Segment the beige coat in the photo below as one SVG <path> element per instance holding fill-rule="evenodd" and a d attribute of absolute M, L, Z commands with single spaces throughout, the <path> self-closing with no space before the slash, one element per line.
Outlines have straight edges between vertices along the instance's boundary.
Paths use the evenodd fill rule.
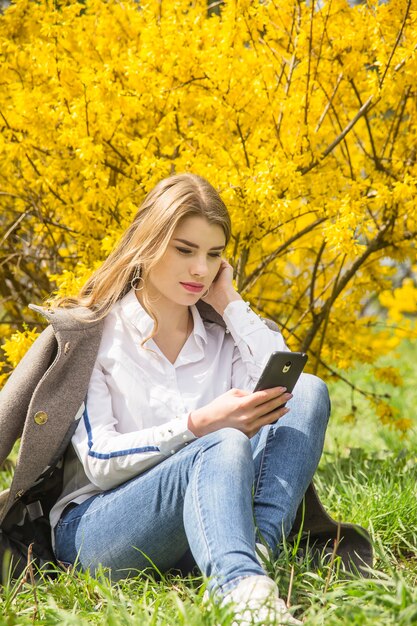
<path fill-rule="evenodd" d="M 75 418 L 84 400 L 101 338 L 103 321 L 91 321 L 91 312 L 81 309 L 70 311 L 63 309 L 46 310 L 33 305 L 33 309 L 44 315 L 50 324 L 43 332 L 15 369 L 0 394 L 0 466 L 9 454 L 16 440 L 21 437 L 19 456 L 10 489 L 0 494 L 0 522 L 3 535 L 23 546 L 35 541 L 34 550 L 43 561 L 53 558 L 50 545 L 49 511 L 62 489 L 62 458 L 77 425 Z M 295 537 L 303 526 L 303 537 L 320 550 L 332 551 L 338 529 L 336 522 L 329 517 L 322 506 L 312 483 L 305 496 L 305 506 L 300 506 L 292 532 Z M 372 565 L 372 549 L 367 532 L 358 526 L 342 523 L 338 553 L 346 566 Z M 198 303 L 202 318 L 224 325 L 222 318 L 209 305 Z M 274 323 L 267 321 L 268 325 L 276 329 Z"/>

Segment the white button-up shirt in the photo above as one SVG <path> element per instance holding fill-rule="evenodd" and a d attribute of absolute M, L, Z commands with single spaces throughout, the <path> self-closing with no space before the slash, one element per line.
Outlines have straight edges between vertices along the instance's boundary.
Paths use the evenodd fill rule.
<path fill-rule="evenodd" d="M 194 435 L 188 430 L 188 417 L 190 412 L 207 404 L 233 387 L 252 391 L 271 352 L 287 349 L 281 334 L 268 328 L 246 303 L 240 300 L 229 303 L 223 315 L 227 330 L 213 322 L 203 321 L 196 306 L 190 306 L 195 326 L 173 365 L 164 355 L 151 338 L 142 346 L 143 339 L 151 334 L 154 322 L 137 300 L 135 292 L 131 291 L 115 305 L 105 319 L 103 334 L 81 418 L 66 457 L 63 494 L 51 511 L 51 526 L 55 525 L 64 507 L 71 501 L 81 502 L 95 493 L 115 487 L 164 460 L 194 439 Z"/>

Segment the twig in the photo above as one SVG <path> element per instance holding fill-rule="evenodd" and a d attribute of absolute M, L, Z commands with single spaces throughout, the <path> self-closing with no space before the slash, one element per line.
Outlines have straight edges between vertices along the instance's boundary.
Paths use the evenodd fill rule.
<path fill-rule="evenodd" d="M 32 617 L 33 624 L 34 623 L 39 612 L 39 606 L 37 597 L 36 584 L 33 568 L 33 563 L 32 559 L 33 551 L 33 542 L 29 546 L 28 551 L 27 568 L 29 575 L 33 593 L 34 599 L 34 609 Z"/>
<path fill-rule="evenodd" d="M 33 543 L 29 545 L 27 557 L 27 562 L 24 570 L 22 574 L 22 577 L 19 583 L 15 589 L 10 600 L 10 604 L 16 598 L 18 594 L 26 583 L 28 582 L 28 578 L 30 577 L 32 583 L 33 572 L 32 563 Z M 36 597 L 36 591 L 35 593 L 35 599 Z M 36 603 L 37 605 L 37 598 Z"/>
<path fill-rule="evenodd" d="M 368 133 L 370 143 L 372 152 L 372 157 L 374 161 L 376 169 L 380 171 L 384 169 L 380 160 L 377 154 L 374 138 L 372 132 L 372 128 L 367 113 L 365 113 L 364 118 Z M 363 106 L 361 95 L 357 88 L 354 80 L 350 78 L 349 82 L 353 89 L 358 100 L 360 106 Z"/>
<path fill-rule="evenodd" d="M 18 594 L 26 583 L 28 578 L 28 572 L 27 565 L 24 571 L 24 574 L 21 579 L 18 585 L 15 589 L 12 595 L 10 601 L 10 605 L 14 600 Z"/>
<path fill-rule="evenodd" d="M 398 129 L 403 117 L 404 112 L 407 102 L 409 94 L 411 90 L 411 86 L 409 86 L 406 91 L 406 93 L 402 92 L 398 103 L 396 107 L 388 133 L 387 133 L 384 145 L 382 149 L 380 158 L 384 160 L 384 155 L 391 138 L 394 127 Z M 392 145 L 394 145 L 394 141 L 393 139 Z"/>
<path fill-rule="evenodd" d="M 384 72 L 382 77 L 380 81 L 380 88 L 381 88 L 385 79 L 387 73 L 392 61 L 393 57 L 401 39 L 410 10 L 411 6 L 411 0 L 408 0 L 403 20 L 394 45 L 393 47 Z"/>
<path fill-rule="evenodd" d="M 326 240 L 324 239 L 318 251 L 314 264 L 311 281 L 310 288 L 310 309 L 313 314 L 314 308 L 314 294 L 318 268 L 322 255 L 326 246 Z"/>
<path fill-rule="evenodd" d="M 297 169 L 303 175 L 307 173 L 317 165 L 318 165 L 320 161 L 327 157 L 334 149 L 345 137 L 354 126 L 361 117 L 367 112 L 370 107 L 372 102 L 373 97 L 372 94 L 360 108 L 354 117 L 346 126 L 336 139 L 327 147 L 321 155 L 320 158 L 313 161 L 307 166 L 298 168 Z"/>
<path fill-rule="evenodd" d="M 321 28 L 322 34 L 320 41 L 316 58 L 317 60 L 314 76 L 314 81 L 318 80 L 317 79 L 319 65 L 324 56 L 322 52 L 324 41 L 326 34 L 328 37 L 327 28 L 327 24 L 330 18 L 331 11 L 332 7 L 332 0 L 328 0 L 326 3 L 327 7 L 327 12 L 324 18 L 324 20 Z M 321 3 L 319 3 L 320 9 L 320 15 L 323 16 L 324 8 Z"/>
<path fill-rule="evenodd" d="M 286 83 L 284 90 L 285 97 L 288 96 L 292 79 L 293 73 L 297 64 L 296 50 L 298 43 L 298 38 L 300 30 L 301 18 L 301 12 L 300 3 L 297 1 L 297 12 L 295 6 L 292 18 L 291 31 L 288 43 L 287 51 L 289 52 L 290 48 L 290 44 L 292 42 L 293 52 L 289 66 L 289 69 Z M 284 115 L 282 107 L 277 120 L 276 134 L 279 139 L 280 136 L 281 127 Z M 283 69 L 284 71 L 285 64 L 284 63 Z"/>
<path fill-rule="evenodd" d="M 287 608 L 290 608 L 291 604 L 291 598 L 293 585 L 294 577 L 294 565 L 291 566 L 291 571 L 289 585 L 287 599 L 287 604 L 286 602 Z"/>
<path fill-rule="evenodd" d="M 321 84 L 319 83 L 325 94 L 327 99 L 326 105 L 318 121 L 314 132 L 317 133 L 321 126 L 326 116 L 328 111 L 332 104 L 337 91 L 340 84 L 343 78 L 343 73 L 341 72 L 338 76 L 337 81 L 336 79 L 336 84 L 331 95 L 332 96 L 328 96 L 326 92 L 323 88 Z"/>
<path fill-rule="evenodd" d="M 318 78 L 317 82 L 328 100 L 328 103 L 333 114 L 338 128 L 340 132 L 343 131 L 343 127 L 340 118 L 339 114 L 334 104 L 333 99 L 333 94 L 330 98 L 328 95 L 325 88 L 322 83 Z M 355 176 L 351 158 L 350 156 L 349 147 L 348 143 L 345 137 L 341 146 L 341 150 L 342 154 L 347 161 L 349 166 L 351 178 L 354 180 Z M 330 115 L 330 122 L 334 127 L 334 123 Z M 343 153 L 343 145 L 345 146 L 346 156 Z M 343 73 L 340 74 L 342 81 Z M 318 126 L 317 129 L 318 132 Z"/>
<path fill-rule="evenodd" d="M 29 213 L 28 211 L 23 212 L 18 218 L 10 227 L 5 234 L 0 242 L 0 249 L 3 245 L 3 244 L 17 227 L 20 223 Z"/>
<path fill-rule="evenodd" d="M 305 96 L 304 117 L 304 123 L 307 128 L 308 126 L 308 122 L 309 102 L 311 74 L 312 55 L 313 39 L 313 21 L 315 10 L 315 1 L 311 0 L 310 17 L 310 25 L 308 41 L 308 58 L 306 88 Z M 308 140 L 308 134 L 307 137 Z"/>
<path fill-rule="evenodd" d="M 239 120 L 237 118 L 236 123 L 237 129 L 240 137 L 244 153 L 245 159 L 246 164 L 249 169 L 251 166 L 249 157 L 246 146 L 246 140 L 243 135 L 242 128 L 241 128 Z"/>
<path fill-rule="evenodd" d="M 111 140 L 104 140 L 104 141 L 126 165 L 130 165 L 129 161 L 111 142 Z"/>
<path fill-rule="evenodd" d="M 66 207 L 67 203 L 46 181 L 46 186 L 56 199 L 59 200 Z M 26 151 L 25 155 L 36 174 L 39 178 L 42 178 L 42 175 L 34 162 L 27 152 Z"/>
<path fill-rule="evenodd" d="M 252 285 L 261 275 L 266 267 L 295 241 L 299 239 L 313 230 L 327 219 L 326 217 L 316 219 L 316 221 L 310 224 L 303 229 L 292 236 L 273 252 L 269 254 L 247 278 L 240 288 L 247 291 Z"/>
<path fill-rule="evenodd" d="M 330 316 L 330 308 L 328 308 L 326 314 L 323 325 L 323 327 L 317 352 L 316 362 L 314 367 L 313 374 L 317 375 L 319 364 L 319 358 L 321 354 L 328 325 Z M 344 254 L 337 275 L 334 281 L 333 292 L 336 290 L 338 281 L 341 275 L 342 271 L 346 258 L 346 254 Z"/>
<path fill-rule="evenodd" d="M 393 134 L 388 160 L 392 163 L 392 157 L 394 150 L 397 138 L 400 128 L 402 122 L 404 118 L 404 115 L 408 99 L 410 95 L 411 90 L 411 86 L 409 86 L 406 91 L 404 98 L 403 105 L 400 114 L 396 116 L 397 120 Z M 385 151 L 385 145 L 384 148 Z"/>

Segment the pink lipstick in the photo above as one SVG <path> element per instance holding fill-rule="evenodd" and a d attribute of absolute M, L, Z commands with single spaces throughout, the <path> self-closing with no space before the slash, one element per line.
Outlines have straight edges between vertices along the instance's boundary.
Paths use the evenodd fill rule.
<path fill-rule="evenodd" d="M 188 291 L 193 293 L 197 293 L 201 292 L 204 288 L 204 285 L 197 283 L 187 283 L 181 282 L 180 284 Z"/>

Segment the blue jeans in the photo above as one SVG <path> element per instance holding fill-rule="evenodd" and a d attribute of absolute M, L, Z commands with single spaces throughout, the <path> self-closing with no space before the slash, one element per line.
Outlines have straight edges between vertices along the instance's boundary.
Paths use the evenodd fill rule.
<path fill-rule="evenodd" d="M 330 405 L 326 386 L 319 378 L 303 373 L 287 406 L 292 409 L 275 424 L 263 428 L 251 439 L 236 429 L 225 428 L 197 439 L 150 470 L 115 488 L 94 496 L 63 513 L 55 531 L 57 560 L 72 564 L 77 560 L 79 567 L 93 572 L 100 564 L 111 569 L 111 579 L 117 580 L 151 567 L 164 571 L 176 566 L 189 549 L 200 569 L 209 580 L 209 588 L 226 594 L 242 577 L 264 574 L 255 554 L 255 541 L 264 541 L 275 554 L 284 535 L 290 531 L 299 505 L 317 467 L 321 454 L 329 415 Z"/>

